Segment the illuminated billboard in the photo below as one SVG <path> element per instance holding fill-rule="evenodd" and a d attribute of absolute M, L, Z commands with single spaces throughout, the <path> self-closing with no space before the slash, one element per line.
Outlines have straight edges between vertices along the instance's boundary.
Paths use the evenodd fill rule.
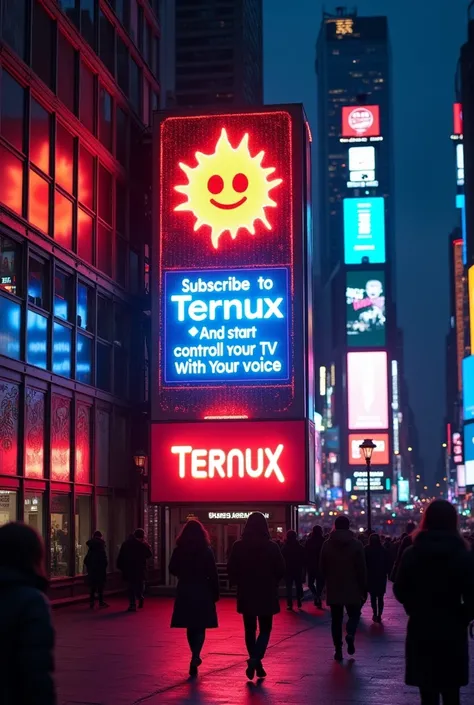
<path fill-rule="evenodd" d="M 371 438 L 376 446 L 373 451 L 372 460 L 372 465 L 385 465 L 389 464 L 389 437 L 387 433 L 383 434 L 371 434 Z M 349 465 L 365 465 L 366 461 L 361 452 L 360 446 L 364 440 L 363 434 L 349 434 L 348 440 L 349 442 Z"/>
<path fill-rule="evenodd" d="M 463 143 L 458 143 L 456 146 L 456 158 L 457 180 L 457 185 L 461 186 L 464 185 L 465 176 L 464 173 L 464 148 Z"/>
<path fill-rule="evenodd" d="M 152 369 L 152 417 L 154 421 L 231 417 L 250 418 L 288 416 L 304 418 L 312 367 L 310 317 L 308 280 L 312 274 L 307 250 L 305 173 L 307 134 L 301 108 L 281 106 L 254 111 L 185 116 L 169 114 L 158 118 L 155 126 L 157 203 L 155 223 L 159 239 L 158 258 L 152 265 L 152 334 L 154 347 Z"/>
<path fill-rule="evenodd" d="M 365 198 L 346 198 L 343 202 L 344 244 L 345 264 L 359 264 L 364 263 L 377 264 L 385 262 L 385 210 L 383 197 L 369 197 Z"/>
<path fill-rule="evenodd" d="M 409 502 L 410 498 L 410 493 L 409 480 L 399 479 L 398 482 L 398 502 Z"/>
<path fill-rule="evenodd" d="M 463 120 L 462 103 L 454 103 L 453 108 L 453 135 L 463 135 Z"/>
<path fill-rule="evenodd" d="M 378 105 L 369 105 L 367 106 L 344 106 L 342 109 L 342 137 L 374 137 L 380 135 L 380 117 Z"/>
<path fill-rule="evenodd" d="M 384 469 L 376 468 L 372 468 L 370 471 L 370 486 L 371 492 L 380 493 L 390 492 L 391 488 L 391 481 Z M 367 474 L 367 470 L 355 470 L 352 475 L 352 479 L 347 477 L 346 486 L 346 491 L 353 493 L 366 493 L 368 485 Z"/>
<path fill-rule="evenodd" d="M 456 194 L 456 208 L 461 209 L 461 222 L 462 232 L 463 248 L 462 252 L 463 256 L 463 264 L 465 265 L 467 262 L 467 250 L 466 227 L 466 219 L 465 198 L 465 194 Z"/>
<path fill-rule="evenodd" d="M 306 421 L 211 421 L 188 423 L 167 423 L 153 424 L 151 428 L 151 459 L 150 498 L 153 503 L 204 503 L 208 502 L 231 503 L 283 503 L 305 504 L 308 499 L 306 463 L 306 449 L 308 445 L 308 426 Z"/>
<path fill-rule="evenodd" d="M 348 429 L 353 430 L 368 430 L 389 429 L 388 398 L 387 354 L 384 350 L 374 352 L 351 352 L 347 354 L 347 381 L 348 403 Z"/>
<path fill-rule="evenodd" d="M 385 275 L 383 271 L 374 271 L 370 272 L 348 271 L 346 275 L 346 316 L 347 344 L 351 347 L 376 347 L 385 345 L 385 326 L 386 322 L 385 309 Z"/>
<path fill-rule="evenodd" d="M 471 355 L 463 359 L 462 365 L 463 375 L 463 412 L 464 420 L 466 421 L 474 419 L 474 356 Z"/>
<path fill-rule="evenodd" d="M 461 433 L 455 431 L 452 435 L 452 457 L 454 464 L 458 465 L 464 463 L 463 456 L 463 442 Z"/>
<path fill-rule="evenodd" d="M 464 426 L 464 442 L 465 464 L 466 486 L 470 486 L 474 485 L 474 424 L 469 424 Z"/>

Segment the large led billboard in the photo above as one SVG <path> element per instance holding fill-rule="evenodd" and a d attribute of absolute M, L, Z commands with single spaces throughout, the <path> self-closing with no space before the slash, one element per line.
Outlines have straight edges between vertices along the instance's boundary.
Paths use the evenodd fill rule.
<path fill-rule="evenodd" d="M 284 503 L 305 504 L 308 499 L 308 476 L 306 470 L 306 457 L 309 427 L 306 421 L 215 421 L 151 424 L 151 459 L 150 500 L 156 503 L 201 503 L 208 502 L 231 503 Z"/>
<path fill-rule="evenodd" d="M 385 262 L 385 210 L 383 197 L 368 197 L 364 198 L 345 198 L 343 203 L 344 239 L 344 255 L 346 264 L 379 264 Z"/>
<path fill-rule="evenodd" d="M 281 106 L 254 111 L 185 116 L 167 114 L 156 121 L 156 178 L 157 202 L 155 225 L 159 237 L 158 256 L 152 269 L 153 295 L 152 333 L 154 348 L 152 372 L 153 395 L 152 416 L 155 421 L 233 417 L 250 418 L 287 416 L 304 417 L 312 365 L 308 283 L 311 273 L 310 256 L 306 226 L 306 155 L 307 133 L 301 108 Z"/>
<path fill-rule="evenodd" d="M 390 492 L 391 488 L 391 480 L 384 469 L 380 468 L 371 468 L 370 473 L 370 486 L 371 492 L 380 493 Z M 353 471 L 352 478 L 347 478 L 346 485 L 346 491 L 353 493 L 366 493 L 368 485 L 367 471 L 362 469 Z"/>
<path fill-rule="evenodd" d="M 385 345 L 385 327 L 386 323 L 385 306 L 385 275 L 383 271 L 348 271 L 346 275 L 346 318 L 347 344 L 351 347 L 380 347 Z"/>
<path fill-rule="evenodd" d="M 462 365 L 463 375 L 463 410 L 464 420 L 466 421 L 474 419 L 474 355 L 471 355 L 463 359 Z"/>
<path fill-rule="evenodd" d="M 389 464 L 389 437 L 387 433 L 382 434 L 370 434 L 375 446 L 372 457 L 372 463 L 374 466 L 379 465 L 385 465 Z M 366 461 L 361 452 L 360 446 L 363 442 L 364 438 L 362 434 L 349 434 L 349 465 L 365 465 Z"/>
<path fill-rule="evenodd" d="M 342 137 L 371 137 L 380 135 L 380 117 L 378 105 L 369 105 L 367 106 L 344 106 L 342 109 Z"/>
<path fill-rule="evenodd" d="M 353 430 L 369 430 L 388 429 L 389 425 L 388 400 L 387 357 L 386 351 L 376 351 L 372 352 L 348 352 L 347 357 L 348 424 L 348 429 Z"/>
<path fill-rule="evenodd" d="M 466 486 L 470 486 L 474 485 L 474 424 L 468 424 L 464 426 L 464 450 L 465 464 Z"/>

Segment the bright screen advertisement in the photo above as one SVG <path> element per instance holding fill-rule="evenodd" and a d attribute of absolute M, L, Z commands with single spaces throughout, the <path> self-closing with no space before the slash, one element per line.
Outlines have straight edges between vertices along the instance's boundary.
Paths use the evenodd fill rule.
<path fill-rule="evenodd" d="M 370 488 L 372 492 L 383 493 L 390 491 L 391 487 L 391 483 L 390 479 L 386 474 L 385 470 L 378 468 L 374 468 L 370 470 Z M 368 481 L 367 480 L 367 471 L 362 469 L 353 471 L 351 486 L 351 492 L 357 493 L 360 492 L 367 492 Z"/>
<path fill-rule="evenodd" d="M 373 352 L 350 352 L 347 356 L 348 417 L 348 429 L 353 430 L 369 430 L 388 429 L 389 425 L 387 368 L 387 353 L 383 350 Z"/>
<path fill-rule="evenodd" d="M 158 261 L 154 263 L 152 332 L 154 343 L 154 372 L 153 419 L 159 421 L 231 417 L 250 418 L 287 416 L 304 417 L 305 387 L 309 378 L 309 307 L 303 303 L 308 291 L 305 282 L 311 271 L 305 236 L 304 180 L 303 151 L 306 133 L 300 108 L 269 108 L 259 112 L 239 112 L 219 115 L 167 116 L 156 124 L 156 162 L 160 164 L 156 179 L 160 206 L 155 217 L 160 240 Z"/>
<path fill-rule="evenodd" d="M 454 135 L 458 135 L 458 136 L 463 134 L 463 122 L 462 103 L 454 103 L 453 108 L 453 125 Z"/>
<path fill-rule="evenodd" d="M 153 503 L 201 503 L 205 502 L 234 503 L 284 503 L 305 504 L 308 498 L 306 458 L 308 424 L 304 421 L 211 421 L 188 423 L 169 423 L 151 424 L 151 461 L 150 498 Z"/>
<path fill-rule="evenodd" d="M 474 485 L 474 424 L 469 424 L 464 426 L 464 444 L 465 462 L 466 482 L 466 486 L 470 486 Z"/>
<path fill-rule="evenodd" d="M 381 465 L 389 465 L 389 437 L 387 433 L 382 434 L 371 434 L 371 438 L 375 445 L 372 457 L 372 463 L 374 466 Z M 365 467 L 366 462 L 361 452 L 360 446 L 363 442 L 364 438 L 362 434 L 349 434 L 349 465 L 364 465 Z"/>
<path fill-rule="evenodd" d="M 374 137 L 380 135 L 380 118 L 378 105 L 369 105 L 367 106 L 344 106 L 342 109 L 342 137 Z"/>
<path fill-rule="evenodd" d="M 381 347 L 385 345 L 385 329 L 386 325 L 385 306 L 385 275 L 383 271 L 362 272 L 358 271 L 348 271 L 346 277 L 346 316 L 347 344 L 351 347 Z"/>
<path fill-rule="evenodd" d="M 346 198 L 343 202 L 344 242 L 345 264 L 362 264 L 366 263 L 375 264 L 385 263 L 385 210 L 383 197 L 369 197 L 365 198 Z"/>
<path fill-rule="evenodd" d="M 474 419 L 474 356 L 472 355 L 463 359 L 462 367 L 463 371 L 463 408 L 464 420 L 466 421 Z"/>
<path fill-rule="evenodd" d="M 410 499 L 409 482 L 408 480 L 400 479 L 398 481 L 398 502 L 409 502 Z"/>

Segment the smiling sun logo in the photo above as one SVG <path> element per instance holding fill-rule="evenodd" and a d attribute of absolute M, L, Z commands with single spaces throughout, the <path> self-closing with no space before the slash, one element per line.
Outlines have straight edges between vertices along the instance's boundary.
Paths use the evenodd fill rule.
<path fill-rule="evenodd" d="M 187 196 L 187 201 L 177 206 L 174 211 L 191 211 L 196 218 L 193 231 L 199 230 L 204 224 L 210 227 L 212 244 L 217 250 L 220 236 L 227 230 L 234 240 L 240 227 L 255 235 L 255 221 L 260 220 L 269 231 L 271 227 L 265 213 L 265 207 L 276 207 L 276 203 L 269 195 L 270 191 L 282 182 L 282 178 L 269 181 L 267 177 L 275 171 L 274 167 L 262 168 L 262 162 L 265 154 L 262 150 L 253 158 L 248 147 L 249 135 L 245 134 L 237 148 L 233 148 L 229 141 L 226 130 L 223 128 L 213 154 L 196 153 L 197 166 L 193 168 L 183 163 L 178 164 L 188 178 L 188 184 L 176 186 L 174 190 Z"/>

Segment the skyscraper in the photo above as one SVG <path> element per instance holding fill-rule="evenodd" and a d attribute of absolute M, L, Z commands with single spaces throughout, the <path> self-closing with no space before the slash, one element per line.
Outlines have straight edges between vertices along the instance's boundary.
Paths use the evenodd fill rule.
<path fill-rule="evenodd" d="M 167 106 L 188 107 L 238 105 L 257 105 L 263 103 L 263 80 L 262 51 L 263 35 L 262 0 L 167 0 L 164 17 L 165 27 L 170 26 L 166 41 L 175 43 L 172 51 L 167 47 L 168 65 L 164 67 L 164 82 L 166 86 Z"/>

